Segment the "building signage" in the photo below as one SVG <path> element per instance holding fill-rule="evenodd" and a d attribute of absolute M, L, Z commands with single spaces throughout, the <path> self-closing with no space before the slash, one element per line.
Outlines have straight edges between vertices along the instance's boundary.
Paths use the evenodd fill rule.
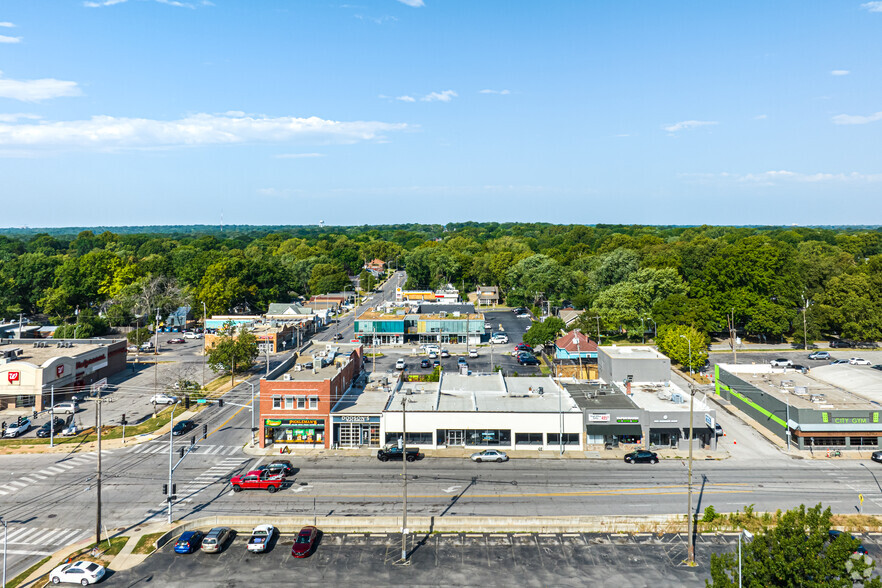
<path fill-rule="evenodd" d="M 835 417 L 832 421 L 836 424 L 868 424 L 870 420 L 866 417 Z"/>
<path fill-rule="evenodd" d="M 610 422 L 610 414 L 589 414 L 588 417 L 589 422 L 599 422 L 606 423 Z"/>
<path fill-rule="evenodd" d="M 616 421 L 617 423 L 634 424 L 639 424 L 639 418 L 635 417 L 617 417 Z"/>
<path fill-rule="evenodd" d="M 333 417 L 333 422 L 338 423 L 376 423 L 380 422 L 380 416 L 346 415 Z"/>
<path fill-rule="evenodd" d="M 56 377 L 59 378 L 64 374 L 64 364 L 60 364 L 56 366 Z"/>
<path fill-rule="evenodd" d="M 9 371 L 11 372 L 7 372 L 8 376 L 8 381 L 11 383 L 18 382 L 20 378 L 20 372 L 15 372 Z"/>
<path fill-rule="evenodd" d="M 714 429 L 714 418 L 709 415 L 710 414 L 705 414 L 705 420 L 706 424 L 709 428 Z"/>
<path fill-rule="evenodd" d="M 285 425 L 308 426 L 324 426 L 324 419 L 266 419 L 266 426 L 280 426 Z"/>

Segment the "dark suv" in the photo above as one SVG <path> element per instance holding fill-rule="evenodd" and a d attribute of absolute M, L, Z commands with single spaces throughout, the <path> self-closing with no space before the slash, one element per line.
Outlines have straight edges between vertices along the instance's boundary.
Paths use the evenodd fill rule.
<path fill-rule="evenodd" d="M 270 472 L 270 474 L 275 475 L 281 474 L 285 476 L 290 476 L 295 473 L 295 469 L 292 463 L 287 460 L 275 460 L 267 464 L 263 465 L 256 469 L 262 470 L 266 470 Z"/>
<path fill-rule="evenodd" d="M 835 339 L 830 341 L 830 348 L 852 348 L 854 345 L 852 341 L 841 339 Z"/>
<path fill-rule="evenodd" d="M 399 461 L 406 455 L 407 462 L 412 462 L 423 457 L 418 448 L 407 448 L 404 452 L 396 446 L 388 446 L 379 450 L 377 456 L 380 461 L 384 462 L 392 460 L 395 461 Z"/>

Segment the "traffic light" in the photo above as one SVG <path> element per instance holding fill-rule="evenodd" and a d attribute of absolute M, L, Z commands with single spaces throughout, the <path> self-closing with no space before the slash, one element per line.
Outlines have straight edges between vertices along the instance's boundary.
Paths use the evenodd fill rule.
<path fill-rule="evenodd" d="M 172 495 L 173 497 L 176 496 L 176 484 L 172 484 Z"/>
<path fill-rule="evenodd" d="M 180 447 L 179 450 L 179 454 L 181 460 L 184 456 L 184 454 L 185 450 L 184 447 Z"/>
<path fill-rule="evenodd" d="M 218 400 L 218 405 L 219 407 L 223 407 L 224 405 L 224 401 L 222 398 Z"/>
<path fill-rule="evenodd" d="M 207 435 L 208 429 L 207 424 L 203 424 L 203 439 L 207 439 Z"/>
<path fill-rule="evenodd" d="M 184 398 L 184 403 L 185 409 L 189 409 L 190 407 L 190 399 L 189 395 L 186 395 Z"/>
<path fill-rule="evenodd" d="M 190 443 L 191 447 L 195 445 L 196 439 L 195 437 L 191 437 L 190 439 Z"/>
<path fill-rule="evenodd" d="M 124 412 L 121 417 L 121 423 L 122 425 L 126 425 L 127 423 L 126 416 Z"/>
<path fill-rule="evenodd" d="M 163 484 L 162 489 L 162 493 L 167 496 L 168 496 L 168 486 L 167 484 Z"/>
<path fill-rule="evenodd" d="M 33 410 L 33 417 L 34 421 L 36 418 L 37 420 L 38 412 L 37 410 Z"/>

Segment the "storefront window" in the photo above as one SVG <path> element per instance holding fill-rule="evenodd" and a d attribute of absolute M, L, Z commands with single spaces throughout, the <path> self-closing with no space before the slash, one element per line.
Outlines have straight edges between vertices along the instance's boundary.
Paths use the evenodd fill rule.
<path fill-rule="evenodd" d="M 479 446 L 488 445 L 500 445 L 511 446 L 511 430 L 495 430 L 483 429 L 481 430 L 466 430 L 466 444 Z"/>
<path fill-rule="evenodd" d="M 579 434 L 575 433 L 563 433 L 563 445 L 579 445 Z M 560 433 L 548 433 L 548 445 L 560 445 Z"/>
<path fill-rule="evenodd" d="M 266 419 L 265 423 L 266 429 L 266 437 L 274 442 L 285 443 L 324 444 L 324 419 Z"/>
<path fill-rule="evenodd" d="M 433 445 L 433 437 L 431 432 L 407 432 L 406 437 L 406 441 L 408 445 Z M 397 445 L 401 437 L 401 432 L 386 432 L 386 445 Z"/>
<path fill-rule="evenodd" d="M 543 445 L 543 433 L 515 433 L 515 443 L 519 445 Z"/>

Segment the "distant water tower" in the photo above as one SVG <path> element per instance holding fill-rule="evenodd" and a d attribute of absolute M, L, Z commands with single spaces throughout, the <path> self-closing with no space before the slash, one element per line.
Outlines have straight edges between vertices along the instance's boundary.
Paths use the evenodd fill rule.
<path fill-rule="evenodd" d="M 320 228 L 324 227 L 324 222 L 326 221 L 320 220 L 319 222 L 319 226 Z"/>

